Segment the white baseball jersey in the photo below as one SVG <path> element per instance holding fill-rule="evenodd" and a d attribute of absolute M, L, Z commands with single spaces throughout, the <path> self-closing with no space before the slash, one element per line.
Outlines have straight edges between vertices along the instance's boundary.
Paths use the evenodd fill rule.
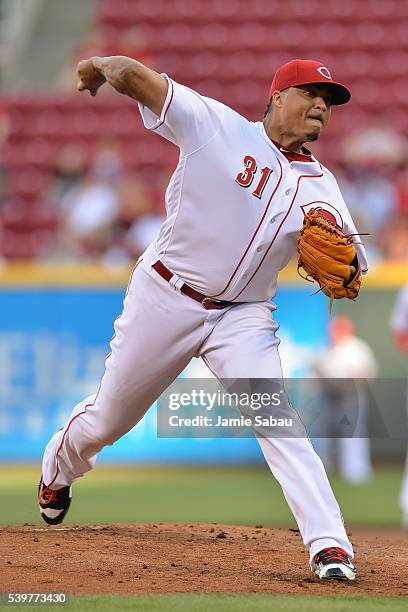
<path fill-rule="evenodd" d="M 201 293 L 229 301 L 262 301 L 274 297 L 278 273 L 296 253 L 296 243 L 303 221 L 305 211 L 312 207 L 326 209 L 349 235 L 357 233 L 334 176 L 312 156 L 294 155 L 295 161 L 289 161 L 284 152 L 269 139 L 261 121 L 252 123 L 224 104 L 201 95 L 164 75 L 168 81 L 168 91 L 160 118 L 140 103 L 139 107 L 145 126 L 180 147 L 180 159 L 166 191 L 167 218 L 161 229 L 159 237 L 148 253 L 152 259 L 161 259 L 168 268 Z M 364 249 L 357 236 L 355 240 L 361 269 L 365 273 L 367 265 Z"/>
<path fill-rule="evenodd" d="M 377 375 L 378 367 L 374 354 L 369 344 L 362 339 L 354 336 L 349 336 L 323 351 L 317 362 L 318 370 L 321 375 L 326 378 L 343 378 L 345 379 L 372 378 Z"/>

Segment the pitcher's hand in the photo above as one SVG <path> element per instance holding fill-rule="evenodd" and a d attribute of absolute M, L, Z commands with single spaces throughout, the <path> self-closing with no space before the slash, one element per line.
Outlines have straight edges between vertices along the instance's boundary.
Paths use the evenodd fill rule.
<path fill-rule="evenodd" d="M 77 68 L 78 83 L 77 84 L 78 91 L 89 90 L 92 96 L 96 95 L 98 90 L 106 81 L 101 68 L 101 58 L 97 57 L 93 57 L 79 62 Z"/>

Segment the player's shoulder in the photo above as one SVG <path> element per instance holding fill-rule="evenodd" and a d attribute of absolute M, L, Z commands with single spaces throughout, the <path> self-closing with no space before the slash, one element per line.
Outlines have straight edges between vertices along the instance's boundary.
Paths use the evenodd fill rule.
<path fill-rule="evenodd" d="M 354 350 L 359 350 L 363 352 L 371 351 L 371 349 L 368 343 L 362 338 L 357 336 L 353 336 L 350 340 L 350 348 Z"/>
<path fill-rule="evenodd" d="M 233 108 L 222 102 L 213 99 L 209 99 L 213 105 L 217 105 L 220 113 L 222 108 L 223 118 L 222 122 L 225 133 L 230 131 L 231 135 L 240 137 L 252 142 L 256 141 L 259 137 L 263 141 L 262 132 L 262 127 L 263 123 L 259 121 L 256 122 L 252 121 Z"/>
<path fill-rule="evenodd" d="M 174 91 L 174 96 L 186 96 L 194 101 L 194 97 L 195 99 L 204 101 L 207 105 L 216 106 L 222 108 L 229 108 L 219 100 L 206 95 L 200 91 L 192 88 L 185 84 L 177 81 L 165 73 L 162 73 L 170 84 Z"/>
<path fill-rule="evenodd" d="M 227 105 L 221 101 L 211 97 L 207 96 L 204 95 L 194 90 L 189 90 L 191 91 L 196 95 L 200 97 L 206 104 L 207 105 L 217 109 L 217 110 L 222 112 L 224 114 L 227 112 L 232 112 L 233 109 L 232 109 Z"/>
<path fill-rule="evenodd" d="M 223 114 L 224 116 L 241 123 L 249 127 L 257 124 L 252 122 L 237 111 L 220 100 L 206 95 L 200 91 L 191 88 L 187 85 L 178 82 L 163 72 L 163 76 L 165 76 L 172 85 L 175 91 L 176 95 L 189 97 L 192 100 L 197 99 L 197 103 L 200 99 L 207 106 L 218 111 L 218 114 Z"/>
<path fill-rule="evenodd" d="M 319 164 L 324 177 L 328 179 L 327 180 L 332 182 L 333 184 L 338 185 L 337 180 L 334 174 L 330 169 L 325 166 L 318 160 L 316 160 Z"/>
<path fill-rule="evenodd" d="M 255 125 L 254 122 L 252 122 L 243 115 L 233 108 L 229 106 L 225 103 L 219 100 L 213 98 L 209 98 L 205 96 L 202 96 L 208 103 L 219 108 L 223 110 L 224 117 L 248 127 L 248 129 Z"/>
<path fill-rule="evenodd" d="M 330 169 L 325 166 L 319 161 L 318 163 L 319 163 L 323 177 L 327 185 L 336 193 L 342 197 L 341 190 L 339 184 L 335 175 Z"/>

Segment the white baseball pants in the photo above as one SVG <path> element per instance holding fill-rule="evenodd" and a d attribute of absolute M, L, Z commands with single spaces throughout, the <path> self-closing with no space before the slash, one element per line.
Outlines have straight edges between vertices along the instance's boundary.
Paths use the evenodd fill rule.
<path fill-rule="evenodd" d="M 134 427 L 153 403 L 195 356 L 201 356 L 218 379 L 246 378 L 283 378 L 278 351 L 277 326 L 271 315 L 272 307 L 271 303 L 247 303 L 220 310 L 205 310 L 201 304 L 182 294 L 162 279 L 144 259 L 135 269 L 130 280 L 122 314 L 114 323 L 115 333 L 98 394 L 84 400 L 75 407 L 65 427 L 54 435 L 45 449 L 42 471 L 45 484 L 55 489 L 68 485 L 94 467 L 98 453 L 106 445 L 110 445 Z M 329 483 L 322 463 L 307 438 L 257 438 L 264 456 L 273 474 L 281 485 L 286 499 L 294 515 L 311 559 L 320 550 L 327 547 L 342 547 L 352 558 L 353 550 L 345 531 L 340 510 Z"/>

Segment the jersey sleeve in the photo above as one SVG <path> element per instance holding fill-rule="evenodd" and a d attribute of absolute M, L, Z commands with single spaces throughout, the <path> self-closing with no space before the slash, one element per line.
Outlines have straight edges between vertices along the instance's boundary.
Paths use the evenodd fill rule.
<path fill-rule="evenodd" d="M 337 182 L 333 174 L 330 171 L 330 175 L 334 183 L 339 196 L 339 200 L 341 207 L 341 214 L 344 224 L 343 230 L 347 236 L 352 236 L 362 274 L 367 274 L 368 270 L 368 262 L 365 248 L 362 239 L 357 230 L 351 215 L 345 202 Z"/>
<path fill-rule="evenodd" d="M 174 144 L 180 147 L 182 154 L 190 154 L 204 146 L 213 138 L 220 129 L 226 106 L 215 100 L 203 96 L 193 90 L 174 81 L 165 74 L 162 75 L 168 80 L 167 96 L 160 116 L 158 116 L 143 104 L 139 103 L 139 110 L 146 128 L 159 134 Z"/>
<path fill-rule="evenodd" d="M 368 270 L 368 262 L 365 248 L 361 238 L 358 233 L 353 220 L 349 211 L 345 204 L 345 212 L 344 216 L 345 228 L 345 232 L 348 236 L 352 235 L 354 244 L 356 251 L 358 260 L 362 274 L 367 274 Z"/>

